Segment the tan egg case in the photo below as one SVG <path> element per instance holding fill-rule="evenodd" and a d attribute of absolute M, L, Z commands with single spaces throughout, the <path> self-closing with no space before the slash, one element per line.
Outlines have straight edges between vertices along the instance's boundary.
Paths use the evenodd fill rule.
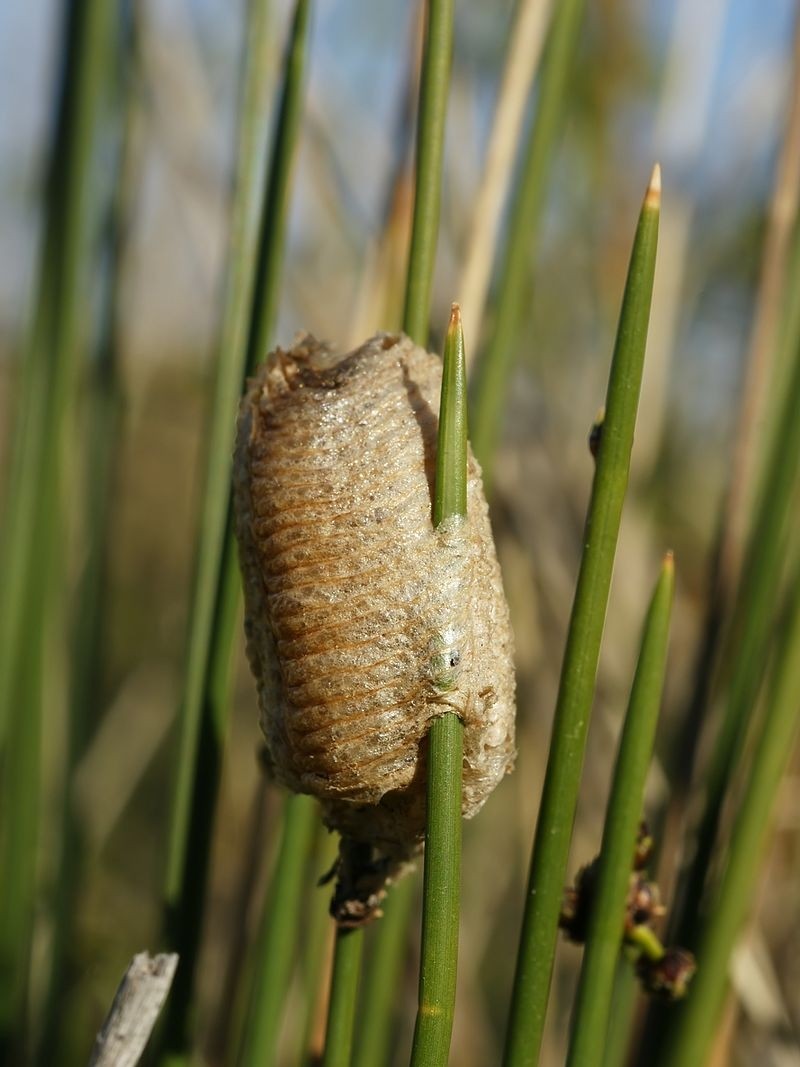
<path fill-rule="evenodd" d="M 455 710 L 464 722 L 463 812 L 473 816 L 514 760 L 514 686 L 512 636 L 478 465 L 470 453 L 468 468 L 468 516 L 434 527 L 431 520 L 442 362 L 403 336 L 383 334 L 344 356 L 304 334 L 290 350 L 272 352 L 242 400 L 235 457 L 236 521 L 244 583 L 248 656 L 257 682 L 262 725 L 276 776 L 291 789 L 318 797 L 326 823 L 353 841 L 368 844 L 399 860 L 412 854 L 425 833 L 425 734 L 433 717 Z"/>

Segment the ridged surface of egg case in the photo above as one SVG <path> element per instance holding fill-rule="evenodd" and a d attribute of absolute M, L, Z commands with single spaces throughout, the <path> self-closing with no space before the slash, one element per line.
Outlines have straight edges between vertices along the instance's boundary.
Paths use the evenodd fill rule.
<path fill-rule="evenodd" d="M 240 412 L 234 474 L 237 530 L 244 581 L 248 656 L 257 681 L 262 726 L 276 776 L 290 788 L 319 798 L 327 824 L 355 842 L 368 843 L 396 857 L 411 855 L 424 834 L 426 734 L 433 717 L 454 710 L 464 722 L 463 811 L 472 816 L 514 761 L 514 690 L 511 631 L 478 466 L 469 454 L 467 519 L 448 520 L 435 530 L 431 518 L 442 362 L 401 335 L 379 335 L 343 357 L 306 334 L 289 350 L 272 352 L 247 391 Z"/>

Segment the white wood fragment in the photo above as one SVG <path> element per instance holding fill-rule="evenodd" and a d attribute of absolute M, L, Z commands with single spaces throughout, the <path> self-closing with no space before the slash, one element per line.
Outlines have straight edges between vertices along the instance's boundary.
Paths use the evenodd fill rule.
<path fill-rule="evenodd" d="M 153 957 L 144 951 L 134 957 L 121 981 L 108 1014 L 96 1039 L 88 1067 L 135 1067 L 143 1052 L 168 993 L 178 964 L 178 954 L 160 954 Z"/>

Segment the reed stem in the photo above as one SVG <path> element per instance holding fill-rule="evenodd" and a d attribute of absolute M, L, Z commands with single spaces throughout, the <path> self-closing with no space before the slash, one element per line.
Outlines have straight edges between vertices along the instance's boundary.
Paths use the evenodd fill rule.
<path fill-rule="evenodd" d="M 362 954 L 364 932 L 363 928 L 355 929 L 338 928 L 336 937 L 329 1009 L 323 1063 L 323 1067 L 349 1067 L 351 1059 L 356 1006 Z"/>
<path fill-rule="evenodd" d="M 535 837 L 518 955 L 505 1053 L 505 1067 L 532 1067 L 537 1063 L 543 1033 L 566 869 L 622 508 L 628 480 L 638 399 L 640 390 L 654 273 L 660 204 L 660 169 L 655 168 L 646 194 L 634 241 L 609 380 L 606 407 L 584 537 L 584 544 L 560 681 L 549 755 Z"/>
<path fill-rule="evenodd" d="M 637 830 L 641 815 L 645 782 L 651 758 L 663 687 L 674 585 L 674 565 L 671 553 L 666 557 L 648 610 L 639 657 L 618 752 L 606 817 L 595 892 L 573 1016 L 572 1031 L 567 1061 L 568 1067 L 589 1067 L 596 1064 L 608 1030 L 615 971 L 622 946 L 626 900 L 632 870 Z"/>
<path fill-rule="evenodd" d="M 460 906 L 463 738 L 463 724 L 455 714 L 447 713 L 434 720 L 429 732 L 427 805 L 419 998 L 411 1061 L 413 1067 L 427 1067 L 447 1063 L 455 1004 Z M 445 342 L 433 516 L 434 525 L 465 520 L 467 512 L 467 421 L 466 361 L 459 305 L 453 304 Z"/>
<path fill-rule="evenodd" d="M 403 878 L 391 889 L 384 907 L 384 915 L 375 927 L 372 951 L 369 956 L 368 979 L 365 984 L 361 1015 L 362 1022 L 356 1043 L 354 1067 L 370 1067 L 387 1062 L 392 1029 L 392 1015 L 397 1003 L 397 988 L 405 950 L 408 942 L 409 923 L 415 896 L 416 880 L 409 875 Z"/>
<path fill-rule="evenodd" d="M 290 794 L 285 797 L 281 844 L 271 882 L 269 896 L 264 909 L 255 948 L 255 965 L 250 1004 L 239 1062 L 240 1067 L 266 1067 L 275 1063 L 282 1008 L 292 971 L 304 897 L 303 888 L 318 812 L 316 801 L 311 797 L 298 794 Z"/>
<path fill-rule="evenodd" d="M 432 285 L 439 225 L 446 111 L 452 56 L 454 0 L 428 0 L 425 39 L 420 91 L 416 153 L 415 197 L 403 319 L 405 332 L 419 345 L 426 346 L 429 325 Z"/>
<path fill-rule="evenodd" d="M 447 1063 L 452 1032 L 456 989 L 460 903 L 463 724 L 454 714 L 445 714 L 436 720 L 429 731 L 426 847 L 423 893 L 422 940 L 418 1009 L 411 1058 L 412 1067 L 436 1067 Z"/>

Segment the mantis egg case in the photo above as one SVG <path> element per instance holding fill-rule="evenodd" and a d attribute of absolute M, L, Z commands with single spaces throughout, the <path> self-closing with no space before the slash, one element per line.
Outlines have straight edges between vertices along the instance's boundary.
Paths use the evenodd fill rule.
<path fill-rule="evenodd" d="M 431 517 L 442 362 L 401 335 L 378 335 L 343 357 L 306 334 L 289 351 L 275 350 L 251 382 L 240 409 L 234 472 L 236 519 L 244 584 L 248 656 L 257 682 L 262 726 L 276 776 L 291 789 L 318 797 L 326 823 L 351 843 L 371 847 L 394 864 L 413 855 L 424 835 L 426 782 L 424 739 L 432 718 L 454 710 L 464 722 L 463 812 L 473 816 L 514 761 L 514 686 L 511 631 L 477 463 L 468 457 L 468 517 L 448 520 L 434 530 Z"/>

